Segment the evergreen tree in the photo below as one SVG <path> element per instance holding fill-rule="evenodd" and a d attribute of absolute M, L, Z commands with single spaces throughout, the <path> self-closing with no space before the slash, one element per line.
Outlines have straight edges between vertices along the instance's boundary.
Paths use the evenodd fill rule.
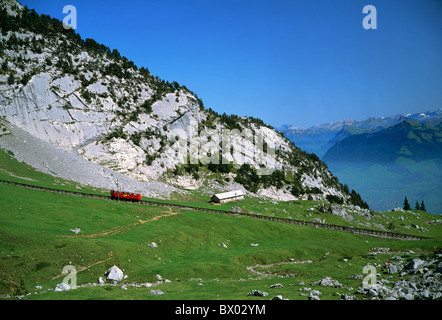
<path fill-rule="evenodd" d="M 416 200 L 415 210 L 421 210 L 421 208 L 418 201 Z"/>
<path fill-rule="evenodd" d="M 408 201 L 407 197 L 405 197 L 403 207 L 404 210 L 410 210 L 411 208 Z"/>
<path fill-rule="evenodd" d="M 421 206 L 420 207 L 422 211 L 426 211 L 425 205 L 423 200 L 422 199 Z"/>
<path fill-rule="evenodd" d="M 14 84 L 15 80 L 13 75 L 12 72 L 9 76 L 7 82 L 8 80 L 8 85 L 10 85 Z"/>

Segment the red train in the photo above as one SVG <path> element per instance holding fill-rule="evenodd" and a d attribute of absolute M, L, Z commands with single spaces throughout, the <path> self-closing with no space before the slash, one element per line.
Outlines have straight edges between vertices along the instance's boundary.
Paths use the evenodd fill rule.
<path fill-rule="evenodd" d="M 110 192 L 111 194 L 111 198 L 114 199 L 119 199 L 123 200 L 127 199 L 134 200 L 141 200 L 142 197 L 140 193 L 134 193 L 122 191 L 111 190 Z"/>

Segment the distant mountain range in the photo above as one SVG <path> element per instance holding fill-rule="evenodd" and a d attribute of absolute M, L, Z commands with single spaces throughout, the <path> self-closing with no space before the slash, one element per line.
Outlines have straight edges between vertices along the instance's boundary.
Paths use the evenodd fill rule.
<path fill-rule="evenodd" d="M 362 121 L 351 120 L 347 120 L 331 123 L 316 125 L 309 128 L 301 128 L 290 125 L 284 125 L 278 129 L 281 132 L 290 140 L 295 143 L 298 147 L 307 152 L 314 153 L 321 159 L 325 154 L 336 142 L 340 141 L 349 136 L 364 133 L 373 133 L 398 124 L 406 120 L 409 120 L 430 126 L 436 124 L 442 120 L 442 107 L 438 110 L 404 115 L 400 114 L 387 117 L 376 118 L 372 117 Z"/>
<path fill-rule="evenodd" d="M 359 191 L 362 197 L 367 201 L 371 208 L 378 210 L 388 210 L 394 207 L 401 206 L 405 196 L 413 202 L 424 200 L 428 211 L 433 213 L 442 214 L 442 202 L 441 198 L 442 182 L 442 108 L 436 111 L 378 118 L 372 118 L 362 121 L 348 120 L 320 125 L 305 129 L 286 126 L 279 129 L 293 142 L 304 151 L 316 153 L 327 165 L 331 172 L 339 178 L 340 182 Z"/>
<path fill-rule="evenodd" d="M 414 121 L 404 120 L 398 124 L 372 133 L 366 133 L 344 136 L 342 140 L 338 140 L 326 153 L 322 159 L 330 165 L 333 163 L 343 163 L 348 162 L 354 164 L 358 162 L 365 163 L 375 163 L 380 164 L 393 163 L 400 157 L 418 162 L 433 159 L 442 159 L 442 122 L 438 122 L 435 126 L 426 125 Z"/>

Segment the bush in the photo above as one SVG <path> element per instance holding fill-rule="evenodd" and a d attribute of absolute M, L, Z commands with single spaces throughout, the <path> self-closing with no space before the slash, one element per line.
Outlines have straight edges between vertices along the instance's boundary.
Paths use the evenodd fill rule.
<path fill-rule="evenodd" d="M 362 208 L 369 209 L 369 205 L 364 201 L 362 199 L 359 193 L 358 193 L 354 190 L 352 190 L 350 196 L 350 203 L 356 206 L 358 206 Z"/>
<path fill-rule="evenodd" d="M 146 100 L 141 106 L 140 106 L 142 110 L 149 114 L 154 110 L 152 109 L 153 101 L 151 99 Z"/>
<path fill-rule="evenodd" d="M 83 91 L 81 95 L 86 101 L 90 102 L 92 97 L 91 96 L 91 95 L 88 90 L 84 90 L 86 91 Z"/>
<path fill-rule="evenodd" d="M 22 79 L 21 82 L 22 85 L 24 86 L 28 83 L 31 78 L 32 77 L 28 74 L 25 74 Z"/>
<path fill-rule="evenodd" d="M 35 267 L 35 270 L 38 271 L 51 265 L 49 264 L 51 263 L 45 262 L 47 261 L 44 261 L 37 263 Z"/>
<path fill-rule="evenodd" d="M 344 203 L 343 199 L 338 196 L 334 195 L 327 195 L 326 198 L 327 201 L 331 203 L 343 204 Z"/>
<path fill-rule="evenodd" d="M 14 74 L 10 74 L 7 81 L 8 85 L 13 85 L 15 83 L 15 79 L 13 75 Z"/>

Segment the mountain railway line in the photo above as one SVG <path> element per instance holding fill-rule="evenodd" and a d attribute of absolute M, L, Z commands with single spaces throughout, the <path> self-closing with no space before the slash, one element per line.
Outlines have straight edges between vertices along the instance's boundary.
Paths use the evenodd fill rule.
<path fill-rule="evenodd" d="M 181 210 L 194 210 L 211 213 L 237 215 L 277 222 L 284 223 L 302 225 L 332 230 L 348 232 L 355 234 L 371 236 L 391 239 L 406 240 L 418 240 L 429 239 L 431 238 L 421 236 L 398 233 L 376 230 L 357 228 L 336 225 L 324 224 L 315 222 L 264 216 L 257 214 L 250 214 L 227 211 L 199 207 L 187 206 L 179 204 L 166 203 L 149 200 L 134 200 L 126 199 L 123 201 L 142 205 L 159 206 L 173 208 L 177 208 Z M 0 183 L 46 192 L 84 197 L 103 200 L 114 200 L 109 196 L 64 190 L 37 186 L 4 180 L 0 179 Z"/>

